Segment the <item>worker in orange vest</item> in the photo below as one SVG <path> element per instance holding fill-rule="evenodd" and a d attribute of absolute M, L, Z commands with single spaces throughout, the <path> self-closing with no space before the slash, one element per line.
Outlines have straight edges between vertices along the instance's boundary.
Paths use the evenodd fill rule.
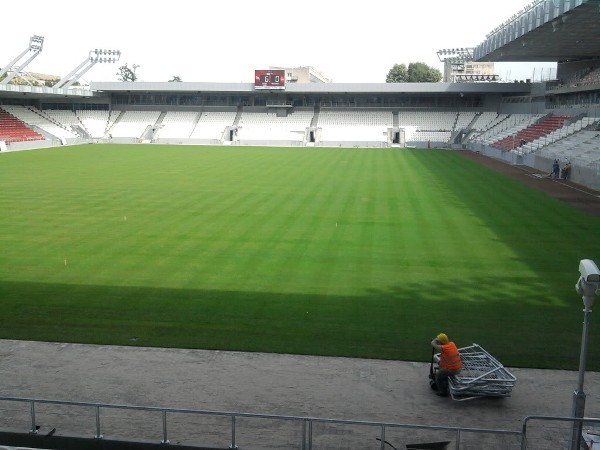
<path fill-rule="evenodd" d="M 443 333 L 439 333 L 432 341 L 431 344 L 440 354 L 439 367 L 435 374 L 435 380 L 437 388 L 436 394 L 442 396 L 448 396 L 448 376 L 459 374 L 462 367 L 462 361 L 457 347 L 454 342 L 450 341 L 447 335 Z"/>

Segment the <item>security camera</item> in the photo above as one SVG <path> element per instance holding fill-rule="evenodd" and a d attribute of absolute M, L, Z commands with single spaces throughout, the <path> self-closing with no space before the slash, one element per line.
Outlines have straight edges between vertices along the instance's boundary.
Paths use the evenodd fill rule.
<path fill-rule="evenodd" d="M 585 259 L 580 261 L 579 267 L 579 271 L 584 282 L 596 283 L 600 282 L 600 271 L 596 265 L 591 259 Z"/>
<path fill-rule="evenodd" d="M 600 271 L 596 265 L 592 260 L 586 259 L 580 261 L 579 270 L 581 275 L 575 286 L 576 292 L 582 296 L 585 308 L 584 311 L 591 312 L 595 300 L 595 296 L 600 296 Z"/>

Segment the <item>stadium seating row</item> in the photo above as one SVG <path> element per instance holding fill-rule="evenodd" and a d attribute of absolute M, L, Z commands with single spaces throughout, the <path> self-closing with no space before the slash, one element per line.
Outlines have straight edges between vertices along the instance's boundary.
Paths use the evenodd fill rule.
<path fill-rule="evenodd" d="M 542 147 L 547 146 L 559 140 L 564 139 L 593 124 L 600 119 L 593 117 L 583 117 L 573 122 L 562 124 L 564 125 L 525 144 L 518 149 L 522 154 L 530 153 Z"/>
<path fill-rule="evenodd" d="M 504 137 L 498 140 L 492 144 L 493 147 L 505 150 L 513 150 L 524 145 L 524 144 L 538 139 L 551 133 L 560 128 L 566 123 L 568 123 L 570 118 L 566 116 L 549 115 L 534 122 L 527 126 L 522 128 L 515 133 Z"/>
<path fill-rule="evenodd" d="M 316 127 L 323 128 L 322 140 L 361 141 L 376 141 L 387 142 L 386 131 L 394 126 L 393 112 L 375 111 L 371 112 L 359 111 L 323 111 L 315 118 L 313 111 L 297 111 L 283 118 L 271 113 L 243 112 L 235 124 L 236 112 L 192 112 L 170 111 L 162 114 L 157 111 L 82 111 L 47 110 L 41 111 L 31 107 L 15 106 L 5 106 L 6 111 L 24 122 L 37 127 L 58 138 L 70 138 L 79 137 L 80 130 L 85 131 L 88 138 L 128 138 L 141 139 L 148 131 L 151 138 L 206 139 L 221 139 L 226 128 L 235 125 L 238 130 L 237 139 L 242 140 L 287 140 L 304 141 L 306 129 L 315 120 Z M 484 128 L 486 123 L 498 115 L 486 112 L 477 117 L 475 112 L 403 112 L 398 114 L 398 126 L 409 129 L 410 134 L 418 132 L 445 132 L 435 137 L 449 139 L 452 131 L 467 127 L 476 117 L 478 127 Z"/>
<path fill-rule="evenodd" d="M 45 137 L 28 126 L 21 120 L 9 113 L 0 109 L 0 141 L 3 141 L 7 143 L 37 140 L 43 140 Z"/>
<path fill-rule="evenodd" d="M 550 160 L 557 159 L 565 161 L 577 162 L 577 165 L 584 167 L 591 167 L 595 164 L 600 164 L 600 130 L 580 129 L 552 142 L 549 142 L 535 150 L 538 154 L 546 156 Z M 594 118 L 596 123 L 600 122 L 600 118 Z"/>
<path fill-rule="evenodd" d="M 406 143 L 419 142 L 449 143 L 460 130 L 467 132 L 466 142 L 479 143 L 505 150 L 512 150 L 522 155 L 544 149 L 562 155 L 569 152 L 566 146 L 572 146 L 575 153 L 587 161 L 593 162 L 599 160 L 597 137 L 582 132 L 598 123 L 598 118 L 586 117 L 572 118 L 567 116 L 534 114 L 499 114 L 495 112 L 399 111 L 395 117 L 392 111 L 345 111 L 324 109 L 318 112 L 297 110 L 283 117 L 272 113 L 224 111 L 199 112 L 185 111 L 151 111 L 39 110 L 33 107 L 4 105 L 0 110 L 0 140 L 8 143 L 32 140 L 81 138 L 102 139 L 121 138 L 159 142 L 171 139 L 222 143 L 226 141 L 247 144 L 269 142 L 285 144 L 294 143 L 301 145 L 308 141 L 309 130 L 318 135 L 318 141 L 323 144 L 345 142 L 388 144 L 390 129 L 404 129 Z"/>
<path fill-rule="evenodd" d="M 260 141 L 264 140 L 273 141 L 293 141 L 302 142 L 305 137 L 307 127 L 310 126 L 313 115 L 313 111 L 298 111 L 283 118 L 271 113 L 269 114 L 253 112 L 246 112 L 242 114 L 238 123 L 238 127 L 237 138 L 240 140 L 253 141 Z"/>
<path fill-rule="evenodd" d="M 9 114 L 31 127 L 35 127 L 37 133 L 43 138 L 42 134 L 45 132 L 49 135 L 59 138 L 72 138 L 77 137 L 77 134 L 71 130 L 69 126 L 53 119 L 49 117 L 43 112 L 34 108 L 28 108 L 21 106 L 6 105 L 2 107 Z"/>

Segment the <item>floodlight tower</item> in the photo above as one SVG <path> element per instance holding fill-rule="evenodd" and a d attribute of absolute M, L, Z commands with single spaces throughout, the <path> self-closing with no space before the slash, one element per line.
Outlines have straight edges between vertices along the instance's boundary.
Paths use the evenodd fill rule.
<path fill-rule="evenodd" d="M 35 35 L 30 38 L 30 42 L 28 48 L 22 52 L 6 66 L 0 71 L 0 78 L 13 68 L 17 62 L 21 60 L 29 51 L 34 53 L 22 64 L 18 67 L 15 67 L 15 70 L 3 80 L 0 83 L 1 84 L 7 84 L 16 76 L 36 57 L 41 53 L 43 47 L 44 37 Z"/>
<path fill-rule="evenodd" d="M 120 59 L 121 51 L 117 50 L 94 49 L 90 51 L 88 57 L 74 69 L 55 84 L 54 88 L 61 88 L 66 89 L 74 83 L 97 63 L 112 63 L 116 62 Z"/>
<path fill-rule="evenodd" d="M 438 57 L 441 62 L 448 60 L 472 61 L 474 48 L 454 48 L 452 49 L 446 49 L 438 50 L 437 53 Z"/>
<path fill-rule="evenodd" d="M 498 81 L 499 77 L 494 72 L 494 62 L 474 62 L 474 48 L 455 48 L 439 50 L 437 53 L 439 60 L 444 63 L 444 82 L 452 82 L 463 81 L 467 82 L 486 81 Z"/>
<path fill-rule="evenodd" d="M 454 48 L 450 49 L 444 49 L 436 51 L 439 60 L 444 63 L 444 82 L 455 82 L 455 78 L 457 74 L 465 71 L 465 63 L 469 61 L 473 61 L 473 54 L 474 48 Z"/>

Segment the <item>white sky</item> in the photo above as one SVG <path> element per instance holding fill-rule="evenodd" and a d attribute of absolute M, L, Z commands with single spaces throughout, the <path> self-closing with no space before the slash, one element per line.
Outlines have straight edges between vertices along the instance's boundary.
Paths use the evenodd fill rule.
<path fill-rule="evenodd" d="M 357 2 L 337 0 L 260 1 L 240 0 L 107 0 L 99 1 L 29 0 L 25 2 L 3 1 L 0 11 L 2 18 L 2 42 L 0 46 L 0 67 L 6 65 L 28 46 L 31 35 L 40 35 L 45 37 L 43 50 L 25 71 L 64 76 L 85 60 L 90 50 L 97 48 L 122 50 L 121 60 L 114 64 L 98 64 L 83 76 L 82 81 L 117 81 L 117 68 L 124 63 L 140 65 L 137 71 L 140 81 L 167 81 L 176 76 L 188 82 L 254 82 L 254 69 L 266 69 L 270 66 L 312 66 L 337 83 L 383 83 L 393 64 L 420 62 L 444 70 L 435 52 L 441 48 L 474 47 L 483 42 L 486 34 L 528 4 L 529 0 L 440 0 L 424 1 L 402 0 L 372 0 Z M 531 78 L 540 79 L 541 68 L 556 67 L 555 63 L 496 63 L 496 73 L 506 80 Z"/>

